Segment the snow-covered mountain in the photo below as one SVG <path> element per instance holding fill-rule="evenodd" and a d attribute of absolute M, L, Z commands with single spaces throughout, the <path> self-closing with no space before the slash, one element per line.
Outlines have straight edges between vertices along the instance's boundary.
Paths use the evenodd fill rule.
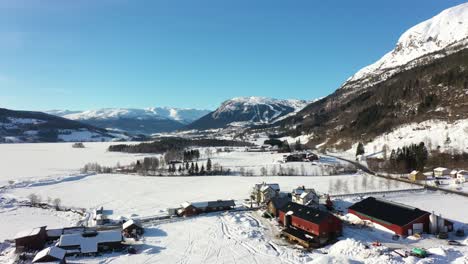
<path fill-rule="evenodd" d="M 286 118 L 279 123 L 280 127 L 287 129 L 291 136 L 309 135 L 310 144 L 326 148 L 348 149 L 358 142 L 378 142 L 382 144 L 373 144 L 371 148 L 379 148 L 384 144 L 395 146 L 402 142 L 406 144 L 424 142 L 431 148 L 444 149 L 440 145 L 441 140 L 434 140 L 431 135 L 435 134 L 445 139 L 452 138 L 452 134 L 462 138 L 468 131 L 468 57 L 468 2 L 445 10 L 432 18 L 409 29 L 400 38 L 395 48 L 373 64 L 361 69 L 332 94 L 308 105 L 304 109 L 290 117 Z M 465 151 L 468 149 L 467 140 L 451 140 L 452 144 L 446 144 L 448 148 Z M 424 129 L 425 133 L 411 132 L 418 137 L 400 133 L 400 129 L 406 131 L 418 124 L 428 124 Z M 421 126 L 414 129 L 420 132 Z M 388 139 L 385 143 L 382 139 Z"/>
<path fill-rule="evenodd" d="M 56 142 L 95 141 L 130 140 L 131 138 L 125 134 L 109 131 L 76 121 L 40 112 L 26 111 L 19 111 L 0 108 L 0 143 L 42 142 Z"/>
<path fill-rule="evenodd" d="M 205 115 L 210 112 L 209 110 L 185 109 L 162 107 L 155 107 L 146 109 L 124 108 L 106 108 L 94 110 L 81 111 L 55 110 L 48 111 L 48 113 L 60 116 L 72 120 L 76 120 L 99 127 L 122 130 L 134 134 L 149 134 L 161 132 L 168 132 L 173 131 L 182 127 Z"/>
<path fill-rule="evenodd" d="M 380 59 L 374 63 L 363 68 L 353 75 L 343 84 L 342 89 L 362 89 L 387 79 L 397 73 L 418 66 L 428 63 L 434 59 L 439 58 L 468 47 L 468 2 L 460 5 L 447 9 L 432 18 L 420 23 L 403 33 L 399 39 L 394 49 L 386 54 Z"/>
<path fill-rule="evenodd" d="M 262 97 L 237 97 L 223 102 L 220 107 L 189 125 L 184 128 L 189 129 L 205 129 L 222 128 L 228 126 L 247 126 L 267 124 L 271 124 L 287 115 L 298 111 L 308 104 L 308 101 L 289 99 L 285 100 Z"/>

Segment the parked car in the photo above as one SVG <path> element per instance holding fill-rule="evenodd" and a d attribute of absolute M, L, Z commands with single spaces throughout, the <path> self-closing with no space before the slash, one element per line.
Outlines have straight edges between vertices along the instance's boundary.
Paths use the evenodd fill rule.
<path fill-rule="evenodd" d="M 447 239 L 448 237 L 448 233 L 446 232 L 441 232 L 437 234 L 437 238 L 442 239 Z"/>
<path fill-rule="evenodd" d="M 427 257 L 427 253 L 424 249 L 420 248 L 413 248 L 410 253 L 410 255 L 415 256 L 419 258 L 423 258 Z"/>
<path fill-rule="evenodd" d="M 452 240 L 449 240 L 448 243 L 450 245 L 461 246 L 462 244 L 460 242 Z"/>

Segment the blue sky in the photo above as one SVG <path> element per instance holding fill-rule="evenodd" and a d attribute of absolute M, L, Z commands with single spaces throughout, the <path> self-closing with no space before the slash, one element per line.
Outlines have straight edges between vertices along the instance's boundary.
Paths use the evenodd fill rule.
<path fill-rule="evenodd" d="M 224 100 L 238 96 L 263 96 L 281 98 L 312 99 L 330 94 L 360 68 L 373 62 L 392 49 L 401 34 L 410 27 L 437 14 L 444 9 L 465 2 L 444 0 L 400 0 L 386 1 L 364 0 L 347 1 L 211 0 L 98 0 L 0 0 L 0 107 L 34 110 L 63 109 L 79 110 L 106 107 L 138 107 L 166 106 L 214 109 Z"/>

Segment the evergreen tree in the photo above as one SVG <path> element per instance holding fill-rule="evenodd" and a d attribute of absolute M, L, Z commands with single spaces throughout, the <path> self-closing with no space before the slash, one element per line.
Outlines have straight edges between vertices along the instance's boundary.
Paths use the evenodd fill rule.
<path fill-rule="evenodd" d="M 212 162 L 210 158 L 207 159 L 206 168 L 209 173 L 212 169 Z"/>
<path fill-rule="evenodd" d="M 364 146 L 362 142 L 359 142 L 356 150 L 356 156 L 361 155 L 363 155 L 365 153 Z"/>

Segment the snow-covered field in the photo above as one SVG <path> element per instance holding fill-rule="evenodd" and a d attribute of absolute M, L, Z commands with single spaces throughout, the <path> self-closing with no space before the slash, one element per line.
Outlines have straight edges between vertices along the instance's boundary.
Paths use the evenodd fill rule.
<path fill-rule="evenodd" d="M 0 145 L 1 157 L 5 165 L 0 180 L 8 186 L 0 190 L 0 196 L 4 202 L 0 204 L 0 240 L 10 238 L 20 230 L 43 225 L 54 227 L 74 225 L 79 219 L 76 214 L 34 208 L 20 207 L 9 201 L 24 200 L 31 194 L 37 194 L 44 200 L 48 198 L 60 198 L 64 207 L 95 208 L 101 206 L 114 212 L 111 218 L 161 215 L 167 208 L 179 206 L 181 202 L 223 199 L 234 199 L 238 201 L 248 198 L 251 186 L 262 181 L 279 183 L 283 191 L 290 191 L 297 186 L 304 185 L 322 192 L 336 194 L 413 188 L 407 184 L 399 184 L 360 174 L 333 176 L 250 176 L 148 177 L 119 174 L 101 174 L 77 175 L 79 169 L 87 162 L 97 162 L 103 165 L 127 164 L 145 156 L 106 152 L 109 143 L 85 143 L 86 149 L 73 149 L 70 144 L 34 144 Z M 261 218 L 256 212 L 231 212 L 212 214 L 160 224 L 147 224 L 145 237 L 137 255 L 108 254 L 92 258 L 68 259 L 73 263 L 202 263 L 405 263 L 417 263 L 418 259 L 396 257 L 381 253 L 378 249 L 364 247 L 377 235 L 373 230 L 356 233 L 346 227 L 344 240 L 326 248 L 307 253 L 277 238 L 278 231 L 275 222 Z M 421 191 L 387 195 L 385 198 L 435 212 L 455 221 L 459 225 L 468 222 L 468 213 L 461 209 L 466 207 L 467 198 L 435 192 Z M 213 155 L 213 161 L 230 168 L 246 167 L 255 168 L 276 164 L 282 154 L 235 152 Z M 455 260 L 459 263 L 466 263 L 468 254 L 465 247 L 457 248 L 437 245 L 435 240 L 423 240 L 427 248 L 434 247 L 437 254 L 420 263 L 445 263 Z M 0 248 L 0 262 L 9 263 L 12 259 L 11 247 L 2 253 Z M 336 203 L 345 208 L 357 198 L 344 198 Z M 326 158 L 319 163 L 338 164 L 336 160 Z M 380 234 L 379 237 L 390 238 L 391 234 Z M 318 165 L 303 163 L 311 168 Z M 414 242 L 402 241 L 410 245 Z M 15 180 L 15 184 L 7 183 Z M 24 166 L 25 162 L 31 166 Z"/>
<path fill-rule="evenodd" d="M 390 150 L 412 144 L 417 144 L 423 141 L 429 150 L 436 150 L 439 146 L 442 151 L 451 151 L 452 149 L 460 151 L 468 151 L 468 120 L 460 120 L 453 123 L 448 123 L 445 121 L 431 120 L 420 123 L 415 123 L 402 126 L 395 129 L 389 133 L 380 136 L 365 144 L 366 153 L 376 153 L 382 151 L 384 145 L 386 145 Z M 355 154 L 357 143 L 348 151 L 350 157 Z"/>
<path fill-rule="evenodd" d="M 0 144 L 0 158 L 2 166 L 2 173 L 0 173 L 0 186 L 6 185 L 10 181 L 14 181 L 37 180 L 41 179 L 61 176 L 65 176 L 78 173 L 80 169 L 87 163 L 92 162 L 97 162 L 102 165 L 107 166 L 115 166 L 119 161 L 122 165 L 136 160 L 140 155 L 136 154 L 132 155 L 128 154 L 113 152 L 107 152 L 107 148 L 111 145 L 120 143 L 102 142 L 96 143 L 84 143 L 85 148 L 72 148 L 72 143 L 49 143 L 15 144 Z"/>

